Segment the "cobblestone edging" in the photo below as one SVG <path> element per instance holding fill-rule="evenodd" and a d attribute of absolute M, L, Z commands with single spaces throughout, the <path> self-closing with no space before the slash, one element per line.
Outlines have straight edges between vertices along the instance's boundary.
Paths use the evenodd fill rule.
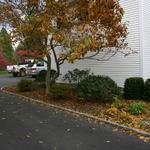
<path fill-rule="evenodd" d="M 76 114 L 77 115 L 78 115 L 91 119 L 96 120 L 103 123 L 111 125 L 115 127 L 116 127 L 130 131 L 132 131 L 138 134 L 142 135 L 146 137 L 150 137 L 150 134 L 141 130 L 125 126 L 125 125 L 120 124 L 104 119 L 100 118 L 84 113 L 80 112 L 70 109 L 59 106 L 52 104 L 44 102 L 42 102 L 42 101 L 27 97 L 22 95 L 7 91 L 6 89 L 5 91 L 5 87 L 1 88 L 0 90 L 4 93 L 13 95 L 23 98 L 23 100 L 32 102 L 48 106 L 49 107 L 50 107 L 61 110 Z"/>

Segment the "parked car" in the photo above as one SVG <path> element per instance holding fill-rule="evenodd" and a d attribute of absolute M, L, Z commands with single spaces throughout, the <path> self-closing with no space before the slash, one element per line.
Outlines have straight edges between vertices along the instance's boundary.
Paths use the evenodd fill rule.
<path fill-rule="evenodd" d="M 8 65 L 6 68 L 6 69 L 8 73 L 13 73 L 11 74 L 15 77 L 19 76 L 17 77 L 22 76 L 20 77 L 26 76 L 27 72 L 27 69 L 28 65 L 32 63 L 33 61 L 33 59 L 26 59 L 28 60 L 24 60 L 26 61 L 22 63 L 18 63 L 17 65 Z"/>
<path fill-rule="evenodd" d="M 12 73 L 13 69 L 13 67 L 17 67 L 17 65 L 8 65 L 7 64 L 6 69 L 8 73 Z"/>
<path fill-rule="evenodd" d="M 27 75 L 29 76 L 36 77 L 36 76 L 39 72 L 43 70 L 47 70 L 47 64 L 43 61 L 36 61 L 33 63 L 28 64 L 27 71 Z"/>

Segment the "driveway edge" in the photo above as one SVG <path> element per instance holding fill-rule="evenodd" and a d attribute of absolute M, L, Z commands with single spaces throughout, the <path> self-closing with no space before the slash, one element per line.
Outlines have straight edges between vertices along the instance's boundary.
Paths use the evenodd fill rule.
<path fill-rule="evenodd" d="M 40 104 L 53 108 L 65 111 L 70 113 L 74 113 L 74 114 L 78 115 L 91 119 L 107 124 L 111 125 L 115 127 L 117 127 L 121 129 L 126 129 L 124 130 L 132 131 L 138 134 L 142 135 L 146 137 L 150 137 L 150 134 L 141 130 L 125 126 L 125 125 L 120 124 L 104 119 L 100 118 L 84 113 L 70 109 L 59 106 L 52 104 L 40 101 L 40 100 L 35 99 L 31 98 L 18 94 L 5 90 L 5 87 L 1 87 L 3 88 L 0 88 L 0 92 L 1 91 L 4 93 L 16 96 L 23 98 L 24 101 L 28 101 L 33 102 L 39 104 Z"/>

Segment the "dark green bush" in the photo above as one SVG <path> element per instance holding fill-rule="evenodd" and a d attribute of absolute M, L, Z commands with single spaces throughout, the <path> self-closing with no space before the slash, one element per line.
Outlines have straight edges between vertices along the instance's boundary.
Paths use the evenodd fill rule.
<path fill-rule="evenodd" d="M 77 69 L 71 70 L 73 71 L 68 71 L 68 73 L 64 75 L 63 79 L 64 81 L 68 81 L 70 83 L 78 83 L 82 80 L 89 76 L 89 70 L 80 70 L 76 68 Z"/>
<path fill-rule="evenodd" d="M 44 82 L 46 78 L 47 71 L 45 70 L 43 70 L 39 72 L 36 77 L 36 81 L 40 82 Z"/>
<path fill-rule="evenodd" d="M 144 85 L 144 100 L 150 101 L 150 79 L 147 79 Z"/>
<path fill-rule="evenodd" d="M 53 99 L 57 100 L 64 99 L 68 98 L 70 94 L 71 91 L 72 93 L 72 88 L 73 90 L 72 86 L 71 86 L 67 84 L 56 84 L 52 86 L 50 90 L 51 95 L 50 95 Z"/>
<path fill-rule="evenodd" d="M 143 98 L 144 90 L 144 82 L 143 78 L 139 77 L 132 77 L 127 79 L 126 80 L 124 86 L 124 97 L 127 99 L 141 99 Z"/>
<path fill-rule="evenodd" d="M 39 82 L 45 82 L 46 78 L 47 71 L 45 70 L 43 70 L 39 72 L 36 77 L 36 81 Z M 55 70 L 51 70 L 51 78 L 52 78 L 56 75 L 56 71 Z"/>
<path fill-rule="evenodd" d="M 27 80 L 23 79 L 19 81 L 17 85 L 18 90 L 21 92 L 33 91 L 34 90 L 37 88 L 36 83 L 30 80 Z"/>
<path fill-rule="evenodd" d="M 113 97 L 119 95 L 119 89 L 116 83 L 110 78 L 106 76 L 98 76 L 90 75 L 79 83 L 76 88 L 76 94 L 78 98 L 86 100 L 99 100 L 106 101 L 111 100 L 112 102 Z"/>
<path fill-rule="evenodd" d="M 146 107 L 145 104 L 141 103 L 134 103 L 129 105 L 128 104 L 127 110 L 133 115 L 138 115 L 146 111 Z"/>

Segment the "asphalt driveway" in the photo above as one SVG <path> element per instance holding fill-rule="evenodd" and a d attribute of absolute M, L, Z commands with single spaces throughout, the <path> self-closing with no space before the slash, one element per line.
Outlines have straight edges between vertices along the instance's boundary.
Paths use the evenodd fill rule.
<path fill-rule="evenodd" d="M 145 143 L 132 136 L 126 135 L 120 132 L 113 132 L 111 127 L 107 126 L 100 125 L 97 123 L 89 123 L 86 119 L 78 117 L 74 117 L 62 111 L 59 111 L 27 102 L 23 101 L 18 97 L 2 93 L 0 93 L 0 150 L 150 150 L 150 143 Z M 10 77 L 0 77 L 0 86 L 15 84 L 18 79 Z"/>
<path fill-rule="evenodd" d="M 0 87 L 8 85 L 12 85 L 16 84 L 19 80 L 24 79 L 28 78 L 26 79 L 31 79 L 33 78 L 24 77 L 20 77 L 16 78 L 18 77 L 13 77 L 12 74 L 10 74 L 5 76 L 4 75 L 2 76 L 1 74 L 0 79 Z"/>

